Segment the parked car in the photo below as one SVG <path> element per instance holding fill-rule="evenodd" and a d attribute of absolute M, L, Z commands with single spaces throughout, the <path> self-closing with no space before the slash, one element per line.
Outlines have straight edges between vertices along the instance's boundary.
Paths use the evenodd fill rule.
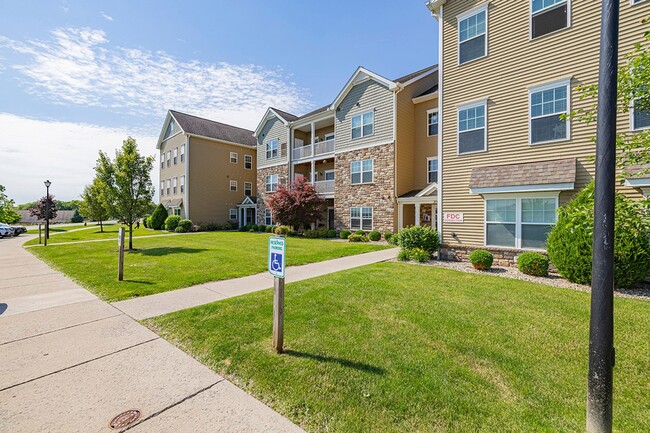
<path fill-rule="evenodd" d="M 10 226 L 6 224 L 2 223 L 0 223 L 0 237 L 13 237 L 14 235 L 14 229 Z"/>
<path fill-rule="evenodd" d="M 10 226 L 14 229 L 14 236 L 17 236 L 23 233 L 27 233 L 27 228 L 24 226 L 20 226 L 12 225 L 14 226 Z"/>

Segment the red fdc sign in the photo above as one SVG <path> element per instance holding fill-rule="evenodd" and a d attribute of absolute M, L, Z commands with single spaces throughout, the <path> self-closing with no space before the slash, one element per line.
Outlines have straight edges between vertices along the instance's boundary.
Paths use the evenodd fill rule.
<path fill-rule="evenodd" d="M 448 212 L 444 213 L 444 222 L 453 223 L 460 223 L 464 222 L 464 213 L 452 212 Z"/>

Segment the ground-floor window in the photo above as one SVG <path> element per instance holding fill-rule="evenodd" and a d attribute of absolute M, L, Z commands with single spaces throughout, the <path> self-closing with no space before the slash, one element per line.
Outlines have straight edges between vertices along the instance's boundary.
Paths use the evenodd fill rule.
<path fill-rule="evenodd" d="M 496 246 L 518 248 L 545 249 L 547 236 L 556 221 L 557 197 L 524 197 L 520 198 L 508 198 L 486 199 L 485 228 L 485 240 L 487 246 Z"/>
<path fill-rule="evenodd" d="M 269 226 L 274 224 L 273 219 L 272 209 L 268 208 L 266 208 L 265 211 L 265 225 Z"/>
<path fill-rule="evenodd" d="M 230 209 L 229 214 L 229 219 L 232 220 L 237 220 L 237 209 Z"/>
<path fill-rule="evenodd" d="M 350 226 L 352 230 L 372 230 L 373 226 L 373 207 L 361 206 L 363 207 L 350 207 Z"/>
<path fill-rule="evenodd" d="M 181 214 L 181 209 L 179 208 L 174 208 L 173 213 L 175 215 L 176 215 L 180 216 Z"/>

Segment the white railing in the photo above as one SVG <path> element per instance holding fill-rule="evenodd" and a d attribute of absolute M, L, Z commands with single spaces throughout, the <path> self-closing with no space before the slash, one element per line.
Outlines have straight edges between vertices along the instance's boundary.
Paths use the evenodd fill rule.
<path fill-rule="evenodd" d="M 293 152 L 292 156 L 294 161 L 298 160 L 305 159 L 325 154 L 332 153 L 335 151 L 335 139 L 331 139 L 329 140 L 320 142 L 313 144 L 306 145 L 293 148 Z"/>
<path fill-rule="evenodd" d="M 317 193 L 322 194 L 333 194 L 334 192 L 334 187 L 335 181 L 333 180 L 326 180 L 322 181 L 315 181 L 314 184 Z"/>

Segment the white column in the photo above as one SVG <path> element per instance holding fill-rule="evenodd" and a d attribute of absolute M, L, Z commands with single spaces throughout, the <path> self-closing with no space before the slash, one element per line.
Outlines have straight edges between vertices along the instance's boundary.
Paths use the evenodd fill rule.
<path fill-rule="evenodd" d="M 314 183 L 315 179 L 315 160 L 312 160 L 311 163 L 311 178 L 310 180 L 312 184 Z"/>
<path fill-rule="evenodd" d="M 431 205 L 431 227 L 434 229 L 436 229 L 436 219 L 437 221 L 436 214 L 436 206 L 433 202 Z"/>
<path fill-rule="evenodd" d="M 415 226 L 419 226 L 420 224 L 420 203 L 415 203 Z"/>
<path fill-rule="evenodd" d="M 313 145 L 315 144 L 315 123 L 313 122 L 312 121 L 310 125 L 311 129 L 311 134 L 312 152 L 312 157 L 314 154 L 314 149 Z"/>
<path fill-rule="evenodd" d="M 398 202 L 398 231 L 402 229 L 403 227 L 403 216 L 404 204 L 400 202 L 399 204 Z"/>
<path fill-rule="evenodd" d="M 243 208 L 239 208 L 238 210 L 239 222 L 239 226 L 240 228 L 244 225 L 243 222 L 242 214 Z"/>

